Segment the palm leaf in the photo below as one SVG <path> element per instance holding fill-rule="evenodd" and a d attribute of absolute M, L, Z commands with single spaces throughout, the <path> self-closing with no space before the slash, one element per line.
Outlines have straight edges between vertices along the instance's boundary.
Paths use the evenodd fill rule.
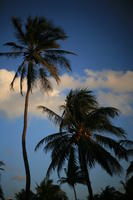
<path fill-rule="evenodd" d="M 44 142 L 48 142 L 46 143 L 54 141 L 56 138 L 60 138 L 67 132 L 62 132 L 60 133 L 55 133 L 46 137 L 45 136 L 42 140 L 41 139 L 37 145 L 36 144 L 35 151 L 39 150 L 37 149 L 41 147 L 41 145 L 45 144 L 44 143 Z"/>
<path fill-rule="evenodd" d="M 133 162 L 132 160 L 127 170 L 127 176 L 129 176 L 132 172 L 133 174 Z"/>
<path fill-rule="evenodd" d="M 18 45 L 14 42 L 8 42 L 3 45 L 11 47 L 13 50 L 24 50 L 26 48 L 23 46 Z"/>
<path fill-rule="evenodd" d="M 115 141 L 115 140 L 108 137 L 103 136 L 96 134 L 93 136 L 95 137 L 97 142 L 102 145 L 109 147 L 109 148 L 114 150 L 115 155 L 119 157 L 117 158 L 123 158 L 127 160 L 127 150 L 121 145 L 120 144 L 120 143 Z"/>
<path fill-rule="evenodd" d="M 0 52 L 0 56 L 10 57 L 14 57 L 15 58 L 20 56 L 25 52 L 2 52 L 1 54 Z"/>
<path fill-rule="evenodd" d="M 39 73 L 40 77 L 39 80 L 40 78 L 41 88 L 43 89 L 47 92 L 48 91 L 52 91 L 52 86 L 50 80 L 48 79 L 46 74 L 43 68 L 40 68 L 39 71 L 40 75 Z"/>
<path fill-rule="evenodd" d="M 61 117 L 50 109 L 44 106 L 38 106 L 39 109 L 42 109 L 43 112 L 47 114 L 48 118 L 54 122 L 55 124 L 59 125 L 61 123 L 62 119 Z"/>
<path fill-rule="evenodd" d="M 12 22 L 16 31 L 16 35 L 17 39 L 21 42 L 19 43 L 26 44 L 27 44 L 26 37 L 25 39 L 25 34 L 22 29 L 21 19 L 20 21 L 20 19 L 16 17 L 12 17 Z"/>

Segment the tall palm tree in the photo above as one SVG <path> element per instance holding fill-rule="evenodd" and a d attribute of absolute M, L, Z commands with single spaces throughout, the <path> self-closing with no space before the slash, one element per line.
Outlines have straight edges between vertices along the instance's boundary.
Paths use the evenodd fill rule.
<path fill-rule="evenodd" d="M 113 174 L 121 172 L 121 166 L 116 158 L 113 156 L 111 151 L 113 151 L 116 157 L 120 159 L 122 158 L 127 159 L 127 155 L 126 150 L 118 141 L 113 138 L 110 138 L 111 134 L 118 138 L 125 137 L 125 133 L 123 129 L 114 125 L 111 120 L 117 116 L 118 116 L 119 112 L 116 108 L 110 107 L 100 107 L 95 97 L 92 92 L 87 89 L 80 89 L 76 90 L 71 90 L 66 98 L 65 103 L 61 108 L 63 109 L 62 115 L 60 116 L 56 114 L 51 110 L 43 106 L 39 106 L 44 112 L 48 114 L 48 117 L 58 124 L 60 128 L 59 132 L 48 136 L 42 139 L 37 145 L 35 149 L 36 150 L 45 142 L 44 151 L 52 151 L 51 158 L 51 162 L 46 175 L 49 175 L 52 169 L 57 168 L 58 174 L 69 157 L 72 149 L 76 150 L 75 151 L 75 155 L 78 159 L 80 164 L 81 169 L 84 174 L 85 179 L 88 189 L 91 200 L 93 199 L 93 193 L 89 176 L 88 165 L 90 168 L 94 166 L 96 162 L 101 165 L 104 170 L 112 176 Z"/>
<path fill-rule="evenodd" d="M 16 73 L 11 83 L 11 88 L 13 88 L 14 83 L 17 77 L 20 76 L 20 91 L 23 96 L 23 83 L 25 78 L 27 81 L 27 88 L 25 97 L 24 118 L 24 123 L 22 135 L 22 144 L 23 156 L 26 174 L 26 195 L 28 200 L 28 196 L 30 189 L 30 173 L 28 160 L 26 148 L 26 140 L 27 120 L 28 108 L 29 96 L 32 91 L 33 87 L 39 82 L 40 86 L 46 91 L 52 90 L 52 87 L 49 78 L 51 75 L 55 79 L 58 84 L 60 80 L 59 75 L 61 67 L 67 69 L 69 72 L 71 69 L 70 64 L 68 60 L 65 56 L 67 54 L 71 54 L 71 52 L 65 51 L 60 49 L 59 41 L 67 38 L 67 37 L 63 30 L 59 27 L 54 26 L 52 23 L 43 17 L 36 17 L 34 18 L 28 17 L 26 22 L 23 27 L 20 18 L 12 18 L 12 22 L 16 32 L 16 36 L 17 42 L 7 42 L 5 45 L 10 47 L 12 51 L 10 52 L 6 52 L 0 53 L 0 56 L 13 57 L 21 57 L 22 61 L 16 72 Z"/>
<path fill-rule="evenodd" d="M 80 167 L 78 165 L 76 160 L 75 159 L 74 151 L 72 148 L 68 161 L 67 170 L 66 168 L 64 169 L 66 176 L 67 177 L 61 177 L 58 182 L 60 182 L 60 184 L 62 184 L 66 183 L 70 185 L 70 188 L 71 186 L 74 192 L 75 200 L 77 200 L 77 196 L 75 186 L 77 183 L 84 184 L 85 184 L 85 183 L 84 179 L 85 180 L 81 170 L 80 171 Z"/>

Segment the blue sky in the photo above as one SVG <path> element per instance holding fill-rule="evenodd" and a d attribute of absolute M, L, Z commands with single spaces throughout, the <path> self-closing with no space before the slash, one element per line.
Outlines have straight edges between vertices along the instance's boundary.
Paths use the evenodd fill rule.
<path fill-rule="evenodd" d="M 119 1 L 111 0 L 107 1 L 103 0 L 99 1 L 79 0 L 80 1 L 72 0 L 59 0 L 33 1 L 1 0 L 0 5 L 0 25 L 1 29 L 0 46 L 0 51 L 8 50 L 2 45 L 6 42 L 14 40 L 14 31 L 11 22 L 11 16 L 17 16 L 25 20 L 27 16 L 44 16 L 53 21 L 56 25 L 60 25 L 65 31 L 69 37 L 62 45 L 62 48 L 75 52 L 78 56 L 69 56 L 72 67 L 72 73 L 67 74 L 65 73 L 61 75 L 61 83 L 58 87 L 52 80 L 54 88 L 53 93 L 48 96 L 35 89 L 30 99 L 29 122 L 27 136 L 27 149 L 29 157 L 32 179 L 32 188 L 43 179 L 48 165 L 50 161 L 50 155 L 46 156 L 42 151 L 34 152 L 34 148 L 36 144 L 40 139 L 48 134 L 56 131 L 56 127 L 43 116 L 36 108 L 37 105 L 45 105 L 53 109 L 58 112 L 57 107 L 63 102 L 66 93 L 70 88 L 87 87 L 94 91 L 101 105 L 114 106 L 120 109 L 122 113 L 120 117 L 114 122 L 125 129 L 130 139 L 133 139 L 132 133 L 133 123 L 132 119 L 133 115 L 133 106 L 132 102 L 133 96 L 133 54 L 132 56 L 133 42 L 132 38 L 133 32 L 133 6 L 131 1 L 123 0 Z M 2 174 L 2 185 L 6 196 L 13 196 L 13 193 L 24 187 L 25 182 L 24 178 L 25 174 L 21 152 L 21 135 L 23 124 L 23 108 L 24 98 L 20 96 L 18 82 L 16 82 L 14 93 L 9 91 L 9 85 L 13 77 L 15 71 L 20 61 L 19 59 L 15 60 L 4 58 L 0 58 L 0 132 L 1 136 L 0 145 L 0 159 L 6 163 L 5 170 Z M 119 180 L 125 176 L 111 178 L 96 165 L 96 169 L 91 171 L 92 183 L 96 192 L 102 187 L 108 184 L 117 186 L 120 189 Z M 79 198 L 82 200 L 87 193 L 86 187 L 78 187 Z M 68 192 L 69 197 L 73 198 L 72 192 L 68 186 L 63 186 L 63 189 Z M 54 172 L 51 177 L 56 181 L 56 175 Z"/>

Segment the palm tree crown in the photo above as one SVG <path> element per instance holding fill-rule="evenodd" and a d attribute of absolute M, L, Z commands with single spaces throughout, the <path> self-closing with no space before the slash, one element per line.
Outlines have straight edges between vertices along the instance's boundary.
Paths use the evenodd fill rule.
<path fill-rule="evenodd" d="M 17 70 L 13 79 L 11 83 L 11 88 L 13 88 L 15 80 L 19 75 L 20 79 L 20 91 L 23 96 L 23 83 L 25 78 L 27 81 L 27 89 L 25 98 L 24 117 L 24 123 L 22 137 L 22 143 L 23 157 L 25 166 L 26 176 L 26 199 L 29 200 L 30 190 L 30 172 L 27 154 L 26 147 L 26 139 L 27 121 L 28 109 L 29 95 L 35 85 L 39 82 L 41 87 L 46 91 L 48 91 L 52 89 L 51 83 L 49 79 L 50 76 L 54 78 L 58 84 L 60 80 L 59 76 L 61 67 L 71 71 L 70 64 L 68 60 L 65 56 L 67 54 L 72 54 L 71 52 L 65 51 L 61 49 L 58 41 L 66 39 L 67 37 L 63 30 L 59 27 L 56 27 L 54 24 L 43 17 L 33 17 L 35 18 L 28 17 L 24 27 L 22 26 L 21 19 L 13 17 L 12 20 L 16 33 L 17 42 L 11 41 L 13 42 L 7 42 L 5 45 L 11 48 L 11 52 L 6 52 L 0 53 L 0 56 L 15 57 L 21 57 L 22 61 Z"/>
<path fill-rule="evenodd" d="M 22 57 L 22 62 L 18 68 L 10 87 L 13 87 L 14 82 L 20 74 L 20 85 L 21 93 L 22 95 L 23 81 L 26 77 L 27 81 L 27 85 L 30 90 L 35 86 L 36 81 L 39 80 L 42 87 L 46 89 L 51 89 L 51 85 L 48 79 L 49 76 L 52 76 L 59 83 L 59 78 L 60 66 L 61 66 L 68 70 L 71 70 L 70 64 L 68 60 L 64 55 L 73 53 L 66 51 L 60 49 L 59 40 L 65 40 L 67 37 L 63 30 L 59 27 L 54 26 L 52 22 L 48 21 L 45 17 L 36 17 L 34 18 L 28 17 L 25 26 L 23 27 L 20 19 L 13 16 L 12 20 L 16 33 L 17 43 L 13 41 L 14 42 L 8 42 L 4 44 L 11 48 L 12 52 L 6 52 L 0 53 L 0 56 L 15 57 Z"/>
<path fill-rule="evenodd" d="M 44 179 L 40 184 L 41 185 L 37 185 L 36 189 L 37 193 L 37 199 L 40 200 L 51 200 L 55 199 L 56 200 L 60 199 L 64 200 L 62 199 L 66 200 L 68 199 L 65 192 L 61 190 L 60 186 L 52 183 L 54 182 L 51 179 L 49 180 L 45 178 Z"/>
<path fill-rule="evenodd" d="M 92 189 L 89 187 L 91 186 L 88 174 L 87 166 L 92 167 L 94 166 L 96 162 L 99 163 L 111 176 L 115 173 L 119 173 L 122 169 L 118 161 L 111 153 L 108 149 L 113 150 L 117 158 L 122 158 L 127 159 L 127 155 L 126 150 L 119 142 L 109 136 L 110 133 L 119 138 L 121 137 L 125 137 L 125 133 L 123 129 L 112 124 L 111 118 L 118 116 L 119 112 L 116 108 L 110 107 L 100 107 L 95 97 L 92 92 L 87 89 L 81 89 L 77 90 L 71 90 L 67 97 L 66 96 L 65 104 L 61 107 L 63 110 L 62 116 L 57 115 L 52 111 L 45 107 L 39 106 L 49 115 L 47 116 L 60 126 L 60 132 L 48 136 L 42 139 L 36 146 L 36 150 L 45 142 L 46 144 L 44 148 L 47 151 L 52 150 L 51 158 L 52 158 L 50 165 L 47 172 L 48 176 L 51 170 L 56 168 L 59 173 L 65 163 L 65 162 L 69 157 L 73 148 L 75 151 L 75 156 L 77 156 L 80 164 L 80 166 L 85 175 L 89 191 L 92 197 Z"/>

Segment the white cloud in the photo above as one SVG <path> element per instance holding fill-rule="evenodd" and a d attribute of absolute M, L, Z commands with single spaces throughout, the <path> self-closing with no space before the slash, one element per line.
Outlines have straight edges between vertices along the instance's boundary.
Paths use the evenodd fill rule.
<path fill-rule="evenodd" d="M 126 92 L 126 94 L 121 93 L 105 92 L 101 91 L 98 93 L 98 97 L 99 103 L 107 106 L 111 106 L 115 107 L 121 111 L 123 115 L 133 115 L 133 108 L 131 104 L 132 104 L 133 95 L 129 94 L 129 96 Z"/>
<path fill-rule="evenodd" d="M 33 94 L 30 95 L 29 108 L 29 113 L 35 115 L 42 116 L 41 112 L 37 108 L 38 105 L 44 105 L 58 112 L 58 106 L 64 102 L 65 94 L 66 89 L 87 87 L 91 90 L 97 90 L 97 94 L 99 101 L 102 105 L 110 106 L 114 106 L 120 109 L 124 115 L 132 115 L 133 113 L 132 101 L 133 93 L 133 71 L 125 71 L 127 72 L 109 70 L 97 71 L 86 69 L 85 71 L 85 75 L 81 77 L 79 76 L 72 76 L 64 73 L 61 77 L 61 84 L 58 86 L 52 78 L 51 81 L 53 84 L 53 91 L 48 95 L 45 93 L 41 93 L 37 88 L 33 90 Z M 10 91 L 10 84 L 12 80 L 15 73 L 13 71 L 9 71 L 1 68 L 0 73 L 0 86 L 1 90 L 0 95 L 0 111 L 1 111 L 11 118 L 23 115 L 24 101 L 24 97 L 20 96 L 19 83 L 19 78 L 15 83 L 14 91 Z M 24 91 L 26 91 L 26 82 L 24 86 Z"/>
<path fill-rule="evenodd" d="M 120 71 L 107 70 L 99 71 L 94 71 L 86 69 L 85 72 L 87 75 L 88 76 L 88 80 L 86 80 L 86 84 L 91 88 L 95 88 L 106 89 L 106 88 L 116 92 L 120 92 L 122 93 L 129 92 L 133 92 L 133 71 L 128 71 L 124 72 Z"/>

